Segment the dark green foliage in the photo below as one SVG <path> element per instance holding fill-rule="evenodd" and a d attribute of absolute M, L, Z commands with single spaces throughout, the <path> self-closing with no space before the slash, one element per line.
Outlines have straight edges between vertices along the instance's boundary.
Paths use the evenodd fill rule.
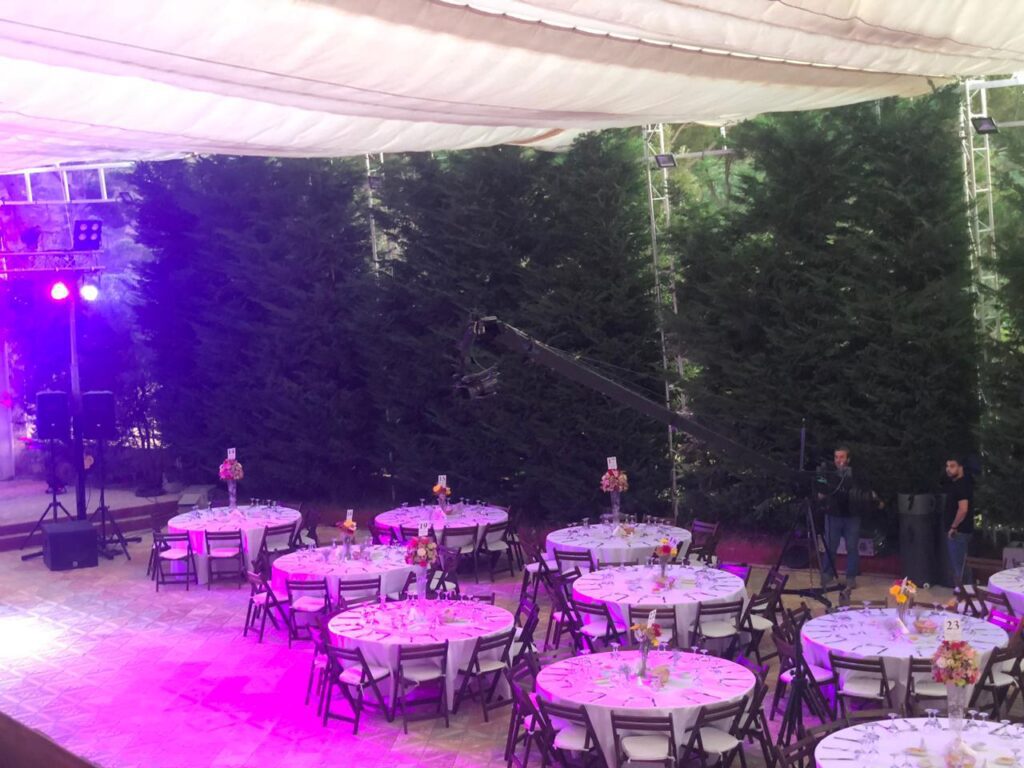
<path fill-rule="evenodd" d="M 693 204 L 678 217 L 674 240 L 683 277 L 678 289 L 680 314 L 674 338 L 695 372 L 685 384 L 691 408 L 748 444 L 794 467 L 797 462 L 801 419 L 806 418 L 814 448 L 825 458 L 838 441 L 852 447 L 855 465 L 883 495 L 934 488 L 947 451 L 970 449 L 977 411 L 975 396 L 976 346 L 972 318 L 962 180 L 955 129 L 956 95 L 947 92 L 913 101 L 892 101 L 819 112 L 765 117 L 745 124 L 730 134 L 730 143 L 748 156 L 751 167 L 740 178 L 733 207 L 715 211 Z M 767 478 L 730 473 L 701 459 L 690 467 L 688 505 L 746 517 L 752 506 L 784 489 Z"/>
<path fill-rule="evenodd" d="M 140 321 L 155 352 L 154 375 L 160 386 L 156 404 L 164 441 L 183 462 L 186 477 L 211 481 L 228 445 L 236 447 L 248 475 L 241 492 L 318 495 L 351 493 L 364 484 L 372 469 L 365 463 L 372 452 L 375 418 L 359 347 L 361 328 L 355 321 L 367 312 L 366 277 L 368 237 L 354 197 L 361 180 L 357 162 L 285 161 L 245 158 L 216 158 L 140 165 L 134 180 L 143 200 L 138 209 L 139 239 L 156 257 L 145 273 Z"/>

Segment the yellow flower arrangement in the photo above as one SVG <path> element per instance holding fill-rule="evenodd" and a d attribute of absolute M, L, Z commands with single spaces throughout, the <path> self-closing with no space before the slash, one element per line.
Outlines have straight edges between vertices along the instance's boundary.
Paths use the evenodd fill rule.
<path fill-rule="evenodd" d="M 893 597 L 898 605 L 903 605 L 907 603 L 912 596 L 916 594 L 917 588 L 916 584 L 907 578 L 896 580 L 891 586 L 888 593 Z"/>
<path fill-rule="evenodd" d="M 434 495 L 438 495 L 451 496 L 452 492 L 450 488 L 447 487 L 440 484 L 435 484 L 432 488 Z"/>

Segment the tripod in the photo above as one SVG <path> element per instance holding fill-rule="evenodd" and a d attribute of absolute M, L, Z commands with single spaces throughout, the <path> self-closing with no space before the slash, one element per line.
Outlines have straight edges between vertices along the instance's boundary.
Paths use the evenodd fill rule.
<path fill-rule="evenodd" d="M 97 542 L 99 553 L 111 561 L 116 556 L 123 553 L 128 561 L 132 560 L 127 547 L 128 542 L 141 542 L 141 537 L 126 538 L 116 520 L 111 513 L 105 502 L 105 471 L 104 440 L 97 441 L 98 449 L 99 479 L 99 504 L 90 519 L 94 525 L 98 519 L 100 526 L 100 530 Z M 121 547 L 119 551 L 114 547 Z M 108 526 L 111 527 L 108 535 Z"/>
<path fill-rule="evenodd" d="M 795 546 L 802 546 L 806 548 L 809 580 L 812 586 L 815 580 L 815 569 L 821 586 L 783 590 L 783 594 L 796 595 L 818 601 L 828 608 L 832 608 L 832 601 L 826 596 L 830 592 L 843 592 L 846 586 L 841 584 L 825 587 L 825 573 L 837 573 L 826 541 L 824 548 L 824 561 L 821 557 L 819 546 L 820 537 L 815 523 L 813 505 L 808 497 L 800 501 L 801 513 L 788 534 L 777 561 L 776 567 L 782 568 L 787 553 Z"/>
<path fill-rule="evenodd" d="M 25 538 L 20 548 L 24 549 L 32 538 L 41 528 L 48 516 L 52 516 L 52 522 L 58 522 L 58 511 L 63 513 L 67 518 L 74 519 L 73 517 L 58 499 L 58 490 L 59 482 L 56 469 L 56 457 L 55 440 L 49 440 L 49 457 L 47 477 L 51 498 L 50 502 L 30 532 Z M 24 561 L 42 556 L 44 552 L 40 551 L 24 555 L 20 558 Z"/>

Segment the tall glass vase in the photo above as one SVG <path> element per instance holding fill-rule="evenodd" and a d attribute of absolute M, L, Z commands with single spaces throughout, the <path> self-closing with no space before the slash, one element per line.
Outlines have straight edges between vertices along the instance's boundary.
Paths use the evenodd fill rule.
<path fill-rule="evenodd" d="M 964 725 L 964 715 L 968 699 L 968 690 L 966 686 L 955 685 L 947 682 L 948 718 L 951 731 L 960 739 Z"/>
<path fill-rule="evenodd" d="M 612 522 L 614 525 L 618 525 L 620 521 L 621 499 L 621 493 L 618 491 L 611 491 L 610 495 L 612 515 Z"/>
<path fill-rule="evenodd" d="M 420 605 L 422 605 L 426 599 L 427 583 L 427 568 L 424 566 L 416 566 L 415 570 L 417 593 L 417 599 Z"/>
<path fill-rule="evenodd" d="M 237 481 L 230 480 L 227 482 L 228 494 L 229 497 L 228 504 L 229 509 L 237 509 Z"/>
<path fill-rule="evenodd" d="M 640 645 L 640 666 L 638 670 L 638 676 L 641 680 L 646 678 L 648 657 L 650 649 L 650 644 L 644 640 Z"/>
<path fill-rule="evenodd" d="M 668 560 L 664 556 L 659 558 L 660 573 L 660 577 L 663 582 L 667 580 L 667 568 Z"/>
<path fill-rule="evenodd" d="M 351 545 L 352 537 L 346 534 L 343 538 L 343 560 L 348 561 L 352 559 L 351 552 Z"/>

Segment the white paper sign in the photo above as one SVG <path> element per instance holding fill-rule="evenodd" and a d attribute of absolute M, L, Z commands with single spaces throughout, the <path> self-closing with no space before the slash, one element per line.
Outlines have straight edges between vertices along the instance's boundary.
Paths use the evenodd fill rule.
<path fill-rule="evenodd" d="M 353 509 L 349 509 L 347 510 L 346 511 L 346 521 L 352 521 L 353 519 L 354 511 Z"/>
<path fill-rule="evenodd" d="M 227 459 L 231 460 L 236 459 L 236 448 L 227 448 Z"/>
<path fill-rule="evenodd" d="M 944 618 L 943 623 L 943 639 L 947 641 L 958 641 L 962 640 L 962 621 L 960 616 L 955 616 L 951 615 Z"/>
<path fill-rule="evenodd" d="M 652 609 L 648 615 L 647 624 L 648 627 L 656 623 L 657 609 Z"/>
<path fill-rule="evenodd" d="M 419 537 L 426 537 L 428 534 L 430 523 L 426 521 L 420 521 L 418 528 L 418 533 Z"/>
<path fill-rule="evenodd" d="M 447 476 L 445 475 L 439 475 L 438 478 L 438 484 L 442 486 L 447 487 Z"/>
<path fill-rule="evenodd" d="M 617 470 L 617 458 L 613 456 L 607 458 L 607 468 L 610 470 Z"/>

